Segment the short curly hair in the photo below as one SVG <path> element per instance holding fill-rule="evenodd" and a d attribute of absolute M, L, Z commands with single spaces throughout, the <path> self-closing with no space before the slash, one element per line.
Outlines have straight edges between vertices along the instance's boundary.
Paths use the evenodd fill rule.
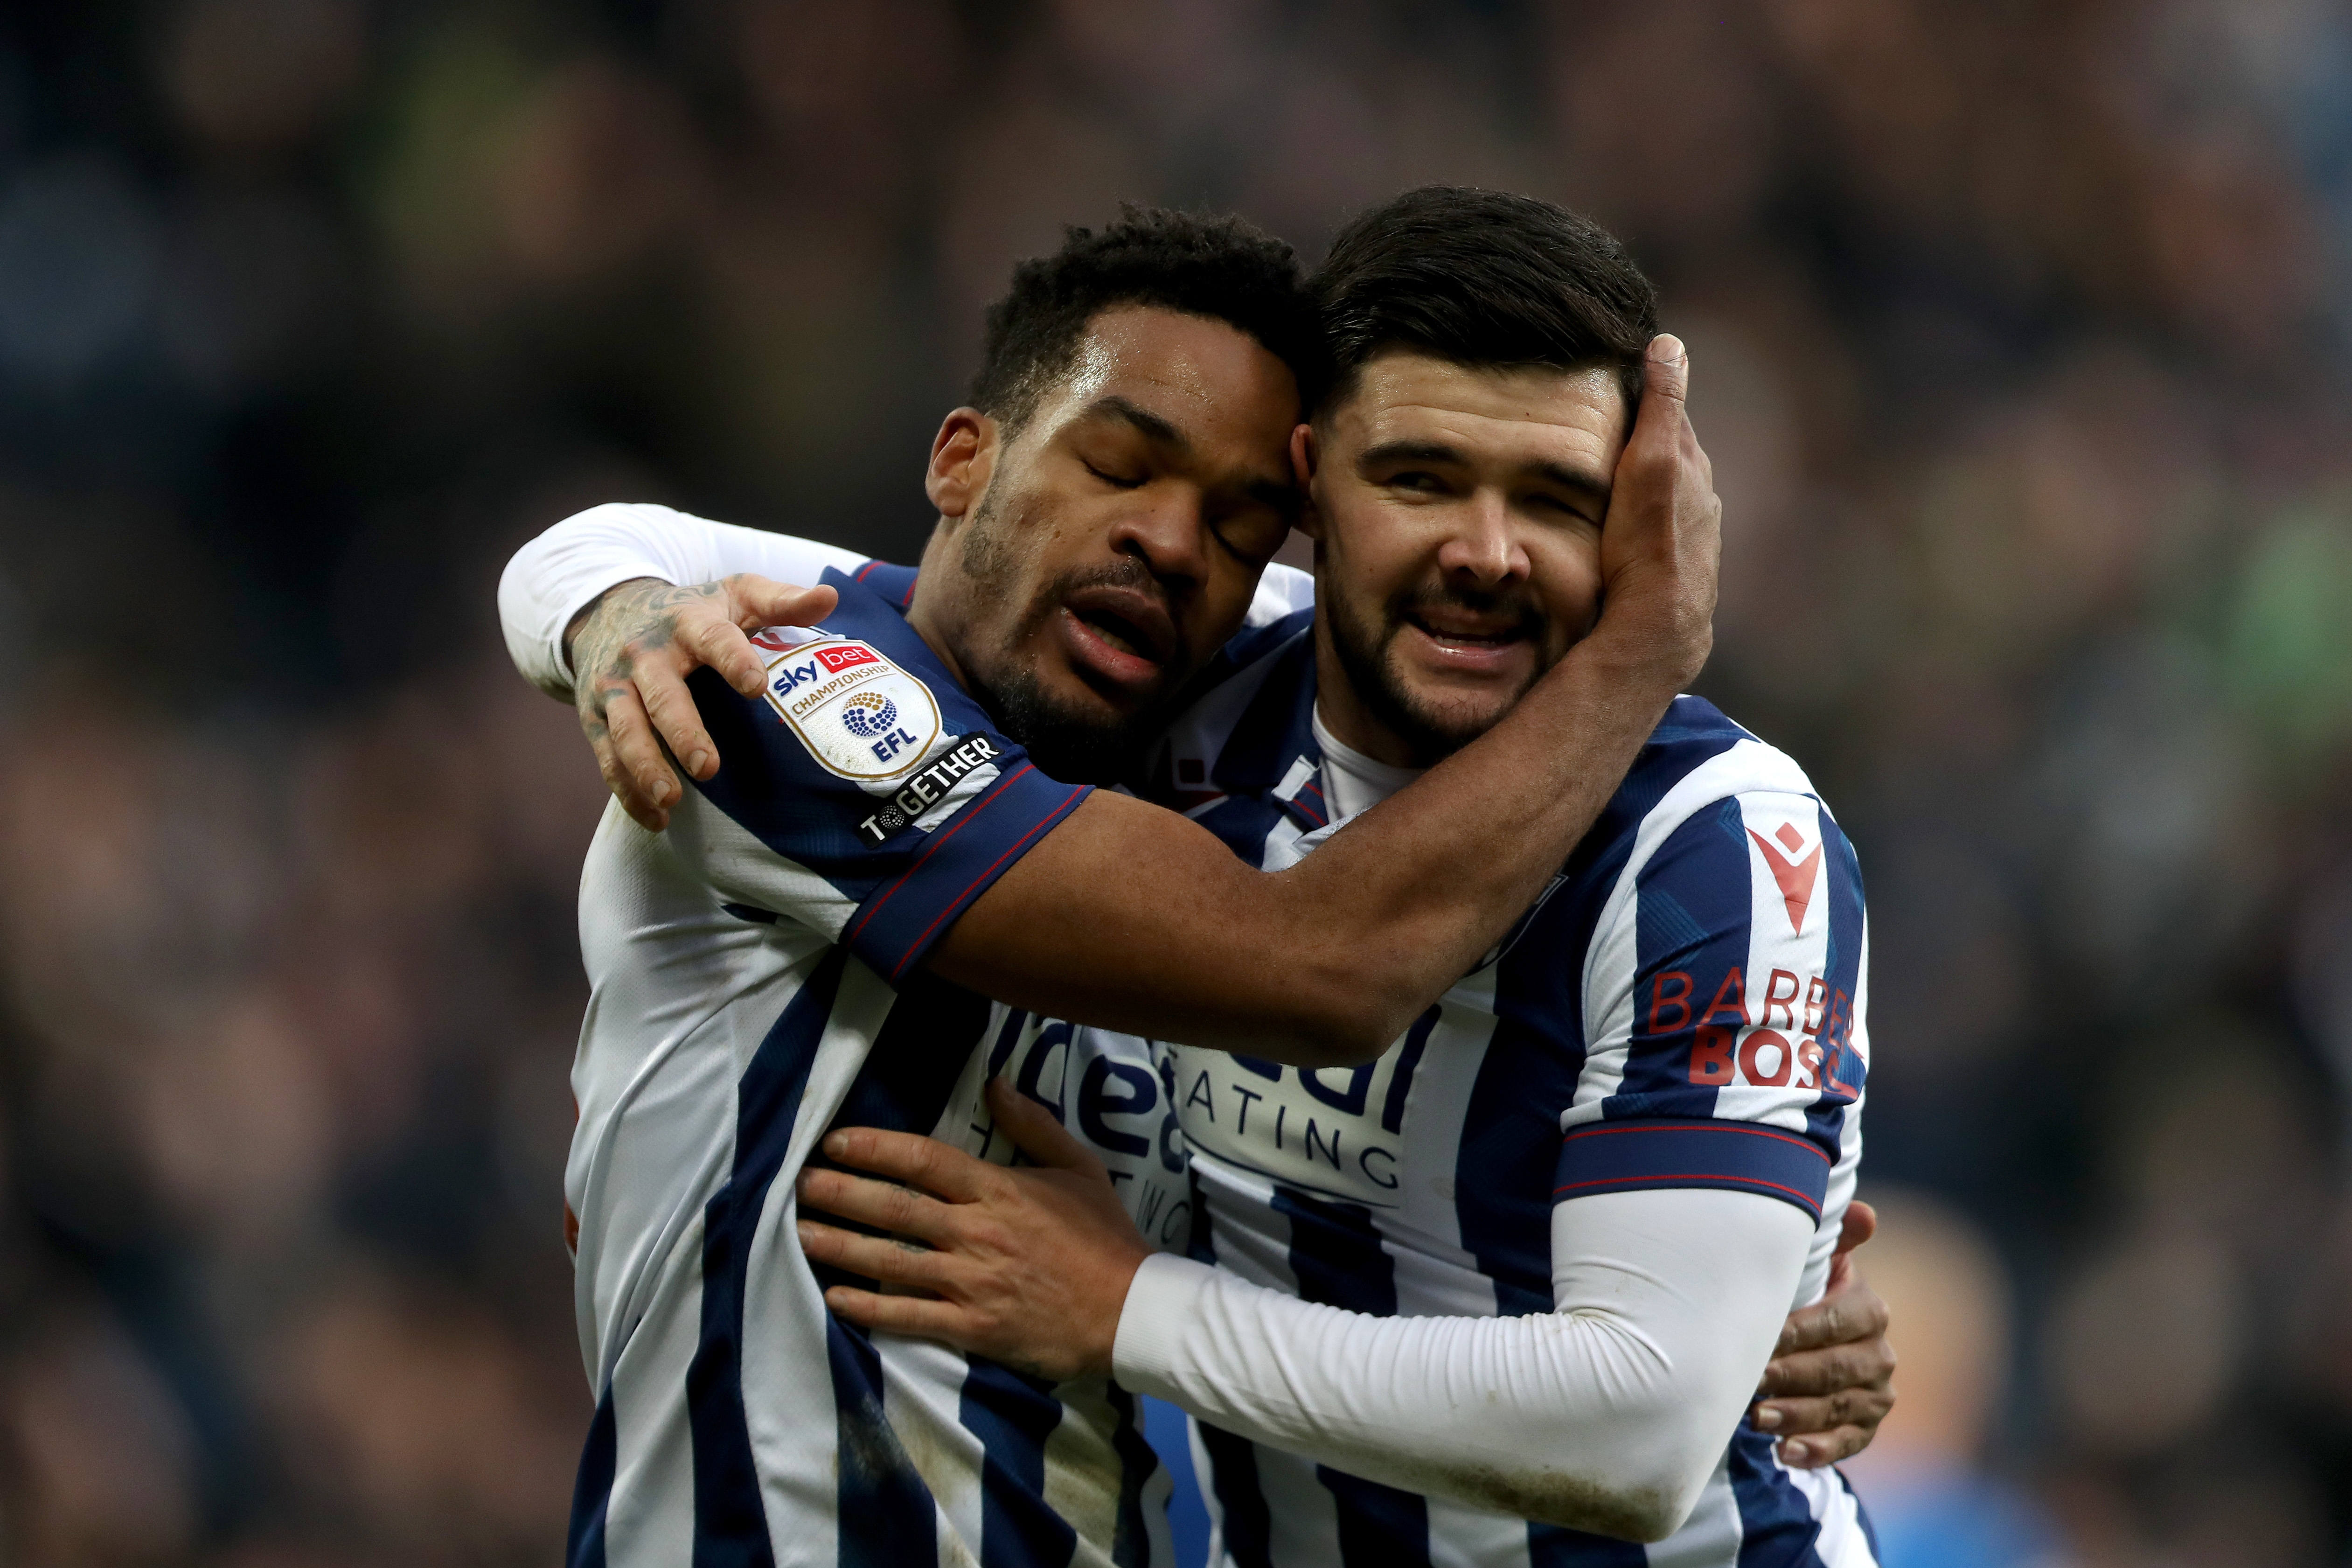
<path fill-rule="evenodd" d="M 970 404 L 999 421 L 1009 437 L 1033 415 L 1045 391 L 1073 369 L 1088 323 L 1106 310 L 1139 304 L 1228 323 L 1254 339 L 1293 369 L 1306 406 L 1319 394 L 1324 359 L 1318 321 L 1293 247 L 1235 216 L 1205 215 L 1124 204 L 1120 219 L 1099 231 L 1072 226 L 1056 253 L 1018 264 L 1009 291 L 987 311 L 982 362 L 970 387 Z"/>
<path fill-rule="evenodd" d="M 1646 344 L 1657 330 L 1658 293 L 1622 244 L 1591 219 L 1537 198 L 1470 187 L 1425 186 L 1404 193 L 1356 217 L 1342 229 L 1309 285 L 1318 302 L 1331 370 L 1325 395 L 1334 404 L 1348 394 L 1367 362 L 1398 347 L 1476 369 L 1605 367 L 1614 372 L 1630 405 L 1638 400 Z"/>

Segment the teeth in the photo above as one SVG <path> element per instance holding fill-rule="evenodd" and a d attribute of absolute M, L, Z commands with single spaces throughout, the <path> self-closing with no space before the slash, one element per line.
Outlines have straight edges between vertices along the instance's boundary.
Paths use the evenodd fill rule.
<path fill-rule="evenodd" d="M 1118 649 L 1135 657 L 1145 657 L 1144 650 L 1129 626 L 1106 617 L 1091 616 L 1084 618 L 1103 640 Z"/>

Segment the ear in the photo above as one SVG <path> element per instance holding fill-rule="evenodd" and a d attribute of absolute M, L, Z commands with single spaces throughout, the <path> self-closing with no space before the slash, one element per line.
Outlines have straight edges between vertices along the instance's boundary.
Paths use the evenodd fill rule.
<path fill-rule="evenodd" d="M 1315 494 L 1314 482 L 1319 459 L 1319 452 L 1313 426 L 1306 422 L 1295 426 L 1291 438 L 1289 453 L 1295 479 L 1306 499 L 1296 525 L 1298 531 L 1319 543 L 1323 538 L 1323 526 Z"/>
<path fill-rule="evenodd" d="M 942 518 L 960 520 L 969 513 L 986 489 L 998 449 L 998 425 L 992 417 L 966 405 L 949 412 L 936 434 L 926 475 L 926 493 Z"/>

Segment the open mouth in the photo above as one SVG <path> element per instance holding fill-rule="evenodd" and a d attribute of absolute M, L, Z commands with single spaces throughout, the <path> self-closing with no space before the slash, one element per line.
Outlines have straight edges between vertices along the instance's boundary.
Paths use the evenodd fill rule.
<path fill-rule="evenodd" d="M 1160 658 L 1149 637 L 1134 622 L 1111 611 L 1097 607 L 1082 608 L 1074 607 L 1072 613 L 1099 638 L 1116 652 L 1158 663 Z"/>
<path fill-rule="evenodd" d="M 1408 611 L 1402 619 L 1440 646 L 1475 650 L 1496 650 L 1528 640 L 1531 634 L 1525 622 L 1517 620 L 1498 626 L 1445 620 L 1439 623 Z"/>
<path fill-rule="evenodd" d="M 1100 584 L 1071 592 L 1064 601 L 1066 611 L 1100 647 L 1121 660 L 1139 660 L 1155 667 L 1167 665 L 1178 655 L 1176 630 L 1166 605 L 1154 595 L 1131 587 Z"/>

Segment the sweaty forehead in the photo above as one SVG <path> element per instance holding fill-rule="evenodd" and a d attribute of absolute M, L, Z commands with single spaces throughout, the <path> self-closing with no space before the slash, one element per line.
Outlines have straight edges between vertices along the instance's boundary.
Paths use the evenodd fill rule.
<path fill-rule="evenodd" d="M 1054 398 L 1062 417 L 1076 416 L 1114 397 L 1148 411 L 1198 441 L 1285 444 L 1298 416 L 1297 381 L 1285 363 L 1247 334 L 1228 323 L 1150 307 L 1120 307 L 1097 315 L 1079 342 L 1076 364 Z"/>
<path fill-rule="evenodd" d="M 1360 448 L 1402 441 L 1440 443 L 1463 448 L 1465 455 L 1573 456 L 1612 466 L 1631 427 L 1624 397 L 1615 371 L 1600 365 L 1567 372 L 1540 367 L 1503 369 L 1472 368 L 1415 353 L 1394 352 L 1364 365 L 1350 394 L 1330 416 L 1333 433 L 1342 445 Z"/>

